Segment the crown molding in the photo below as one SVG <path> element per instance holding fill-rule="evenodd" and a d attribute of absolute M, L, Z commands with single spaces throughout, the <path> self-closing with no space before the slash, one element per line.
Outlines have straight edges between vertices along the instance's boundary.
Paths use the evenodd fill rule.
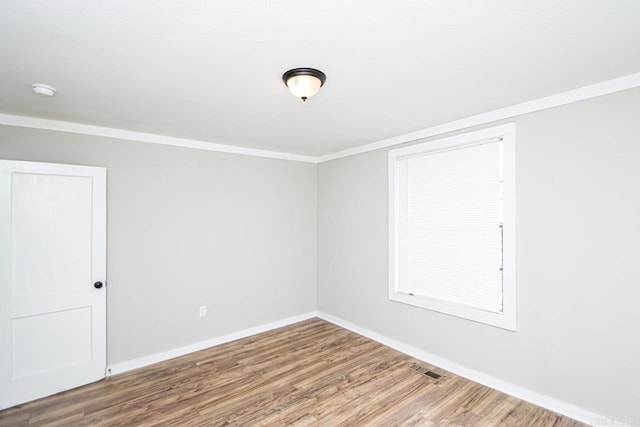
<path fill-rule="evenodd" d="M 318 164 L 328 161 L 415 141 L 471 127 L 485 124 L 572 103 L 633 88 L 640 87 L 640 72 L 614 79 L 522 103 L 487 112 L 413 132 L 325 155 L 318 157 Z"/>
<path fill-rule="evenodd" d="M 175 146 L 203 150 L 252 156 L 312 163 L 317 163 L 317 157 L 273 151 L 202 141 L 126 130 L 115 128 L 105 127 L 62 121 L 0 113 L 0 125 L 59 131 L 80 134 L 128 140 L 132 141 Z"/>
<path fill-rule="evenodd" d="M 640 72 L 622 77 L 575 89 L 468 117 L 405 134 L 317 157 L 312 156 L 258 149 L 147 133 L 69 122 L 0 113 L 0 125 L 50 130 L 120 139 L 212 151 L 310 163 L 321 163 L 341 158 L 407 143 L 468 128 L 560 106 L 625 90 L 640 87 Z"/>

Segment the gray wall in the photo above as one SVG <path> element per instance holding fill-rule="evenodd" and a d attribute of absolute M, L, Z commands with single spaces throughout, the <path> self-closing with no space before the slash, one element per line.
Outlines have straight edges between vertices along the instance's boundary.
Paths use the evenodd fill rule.
<path fill-rule="evenodd" d="M 514 118 L 517 125 L 517 251 L 518 329 L 516 333 L 391 301 L 387 297 L 387 150 L 381 150 L 319 164 L 318 174 L 318 309 L 340 318 L 470 368 L 600 414 L 640 422 L 640 248 L 640 88 Z"/>
<path fill-rule="evenodd" d="M 108 260 L 107 265 L 108 363 L 113 364 L 169 350 L 314 310 L 316 305 L 316 165 L 289 161 L 251 157 L 49 131 L 0 126 L 0 158 L 100 166 L 106 167 L 108 176 Z M 208 316 L 198 317 L 199 305 L 208 305 Z"/>

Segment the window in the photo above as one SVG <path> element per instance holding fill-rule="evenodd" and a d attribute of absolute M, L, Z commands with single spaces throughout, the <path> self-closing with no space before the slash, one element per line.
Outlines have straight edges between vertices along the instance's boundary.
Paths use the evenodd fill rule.
<path fill-rule="evenodd" d="M 512 330 L 516 330 L 515 257 L 515 123 L 452 137 L 422 143 L 389 151 L 389 299 Z"/>

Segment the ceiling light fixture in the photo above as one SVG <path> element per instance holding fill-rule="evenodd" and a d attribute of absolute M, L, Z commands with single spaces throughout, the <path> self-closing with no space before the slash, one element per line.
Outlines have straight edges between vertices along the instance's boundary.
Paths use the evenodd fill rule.
<path fill-rule="evenodd" d="M 40 83 L 34 83 L 31 85 L 34 93 L 41 96 L 48 97 L 52 97 L 54 96 L 56 92 L 56 88 L 52 86 Z"/>
<path fill-rule="evenodd" d="M 282 78 L 285 84 L 293 95 L 302 99 L 303 102 L 316 94 L 326 81 L 326 75 L 322 72 L 316 69 L 310 68 L 296 68 L 288 71 L 283 74 Z"/>

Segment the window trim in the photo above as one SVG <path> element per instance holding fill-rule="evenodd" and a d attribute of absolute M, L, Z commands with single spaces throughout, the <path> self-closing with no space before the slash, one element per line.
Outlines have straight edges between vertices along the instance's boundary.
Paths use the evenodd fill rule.
<path fill-rule="evenodd" d="M 517 330 L 516 313 L 516 277 L 515 194 L 516 177 L 515 172 L 516 161 L 515 148 L 516 127 L 515 122 L 455 136 L 422 142 L 388 151 L 389 214 L 388 247 L 389 266 L 388 296 L 390 300 L 432 310 L 513 331 Z M 463 305 L 421 296 L 410 295 L 398 292 L 398 223 L 397 219 L 398 205 L 397 199 L 399 182 L 397 165 L 400 158 L 421 153 L 432 153 L 451 149 L 455 147 L 471 146 L 487 142 L 501 137 L 503 145 L 503 312 L 494 313 Z"/>

